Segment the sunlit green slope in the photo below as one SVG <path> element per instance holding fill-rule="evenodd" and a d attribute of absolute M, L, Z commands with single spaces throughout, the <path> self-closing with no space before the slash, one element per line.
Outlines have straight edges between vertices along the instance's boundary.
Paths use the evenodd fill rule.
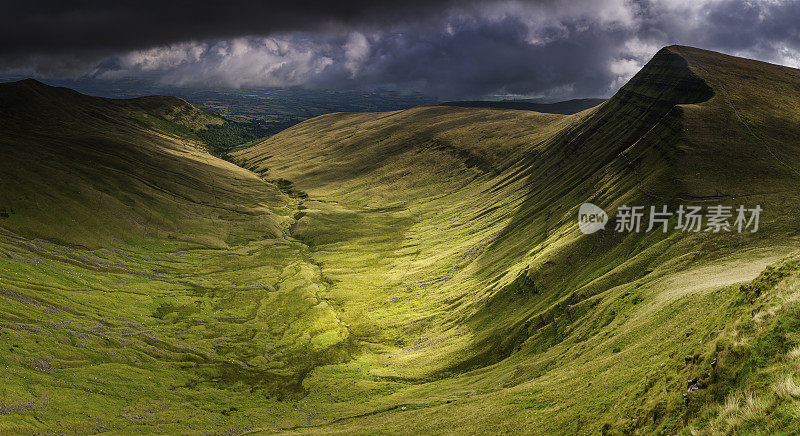
<path fill-rule="evenodd" d="M 200 123 L 217 121 L 179 99 L 157 97 L 122 101 L 99 99 L 29 81 L 0 85 L 0 150 L 0 208 L 5 212 L 0 225 L 0 434 L 58 431 L 80 434 L 122 429 L 132 432 L 201 432 L 250 426 L 250 419 L 227 418 L 229 411 L 266 404 L 275 414 L 274 398 L 298 398 L 303 375 L 316 365 L 342 361 L 348 350 L 348 335 L 334 311 L 318 294 L 327 285 L 318 267 L 308 258 L 305 246 L 285 239 L 297 202 L 254 174 L 207 154 L 202 144 L 181 138 L 183 127 L 196 129 Z"/>

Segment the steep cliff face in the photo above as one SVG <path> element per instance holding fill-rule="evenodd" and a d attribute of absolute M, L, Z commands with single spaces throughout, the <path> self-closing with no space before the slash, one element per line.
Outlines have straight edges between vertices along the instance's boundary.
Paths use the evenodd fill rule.
<path fill-rule="evenodd" d="M 674 152 L 674 148 L 682 136 L 680 105 L 702 103 L 714 95 L 713 89 L 691 71 L 686 60 L 669 48 L 664 48 L 657 53 L 637 74 L 610 99 L 576 125 L 567 128 L 555 135 L 543 153 L 545 162 L 551 167 L 540 168 L 541 162 L 532 162 L 532 172 L 544 170 L 551 180 L 573 179 L 577 182 L 593 176 L 604 167 L 620 159 L 629 148 L 641 148 L 640 153 L 649 153 L 654 146 L 668 159 Z"/>
<path fill-rule="evenodd" d="M 713 89 L 691 71 L 686 60 L 669 48 L 663 48 L 629 81 L 610 99 L 573 131 L 567 132 L 561 139 L 575 148 L 587 148 L 602 142 L 607 147 L 600 147 L 612 153 L 618 153 L 624 150 L 642 138 L 678 105 L 705 102 L 714 95 Z"/>

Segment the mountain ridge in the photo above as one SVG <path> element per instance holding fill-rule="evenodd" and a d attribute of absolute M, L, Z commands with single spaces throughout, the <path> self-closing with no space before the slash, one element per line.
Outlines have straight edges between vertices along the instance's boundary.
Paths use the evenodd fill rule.
<path fill-rule="evenodd" d="M 476 108 L 515 109 L 516 110 L 529 110 L 546 113 L 554 113 L 567 115 L 571 115 L 586 110 L 603 103 L 607 99 L 597 98 L 582 98 L 550 103 L 542 103 L 533 101 L 521 100 L 504 100 L 496 101 L 490 100 L 486 101 L 482 100 L 452 101 L 441 103 L 439 104 L 443 106 L 471 107 Z"/>

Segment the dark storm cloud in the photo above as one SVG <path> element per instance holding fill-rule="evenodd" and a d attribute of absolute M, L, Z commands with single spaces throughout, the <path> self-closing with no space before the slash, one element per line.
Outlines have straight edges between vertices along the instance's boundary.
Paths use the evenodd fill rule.
<path fill-rule="evenodd" d="M 343 26 L 368 24 L 380 25 L 422 17 L 437 13 L 457 3 L 462 7 L 471 7 L 472 2 L 449 0 L 349 0 L 345 1 L 305 0 L 274 1 L 240 0 L 211 1 L 113 0 L 91 1 L 18 1 L 4 7 L 0 19 L 0 55 L 39 53 L 54 54 L 76 51 L 112 51 L 144 48 L 190 40 L 218 39 L 248 35 L 262 35 L 285 31 L 333 29 Z"/>
<path fill-rule="evenodd" d="M 605 31 L 603 39 L 595 38 L 600 29 L 585 29 L 578 33 L 573 25 L 558 30 L 572 35 L 567 38 L 556 37 L 546 43 L 532 43 L 528 24 L 515 17 L 505 17 L 498 20 L 463 20 L 451 24 L 450 31 L 427 31 L 418 29 L 380 39 L 372 44 L 371 53 L 359 68 L 357 78 L 363 83 L 394 83 L 408 88 L 423 89 L 432 94 L 446 96 L 499 94 L 524 95 L 531 93 L 593 95 L 607 86 L 614 76 L 605 68 L 597 68 L 606 64 L 617 54 L 612 48 L 623 41 L 623 32 Z M 556 31 L 544 29 L 543 34 Z"/>
<path fill-rule="evenodd" d="M 671 38 L 678 43 L 695 45 L 701 47 L 716 48 L 730 52 L 754 53 L 761 52 L 768 57 L 776 47 L 784 46 L 795 49 L 800 48 L 800 2 L 768 0 L 762 1 L 740 0 L 720 0 L 709 2 L 699 2 L 695 5 L 684 8 L 671 8 L 660 6 L 658 1 L 645 2 L 640 9 L 641 35 L 661 39 Z"/>
<path fill-rule="evenodd" d="M 146 2 L 83 2 L 77 7 L 28 3 L 0 17 L 0 70 L 26 71 L 41 77 L 91 77 L 103 81 L 145 73 L 165 84 L 205 87 L 303 86 L 313 88 L 392 87 L 424 92 L 448 98 L 485 96 L 491 94 L 541 96 L 557 98 L 609 95 L 635 73 L 660 47 L 671 44 L 691 45 L 793 66 L 800 66 L 800 2 L 768 0 L 684 0 L 464 1 L 357 1 L 335 2 L 303 1 L 270 3 L 231 0 L 223 3 L 189 2 Z"/>

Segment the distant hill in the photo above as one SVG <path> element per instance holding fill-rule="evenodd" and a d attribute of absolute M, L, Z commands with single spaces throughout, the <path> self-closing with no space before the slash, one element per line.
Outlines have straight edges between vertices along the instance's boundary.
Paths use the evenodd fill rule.
<path fill-rule="evenodd" d="M 608 101 L 571 115 L 503 109 L 429 106 L 379 113 L 332 113 L 307 120 L 273 136 L 229 149 L 230 162 L 214 156 L 202 134 L 228 122 L 176 98 L 104 99 L 28 81 L 0 85 L 0 390 L 0 433 L 345 434 L 790 434 L 799 433 L 797 372 L 800 367 L 800 190 L 800 70 L 679 46 L 664 47 Z M 617 231 L 613 221 L 594 234 L 584 235 L 577 226 L 578 208 L 589 201 L 614 216 L 623 205 L 655 210 L 716 206 L 763 208 L 758 232 L 682 231 L 676 215 L 668 219 L 669 230 Z"/>
<path fill-rule="evenodd" d="M 70 80 L 48 80 L 47 84 L 74 89 L 85 94 L 110 98 L 124 99 L 147 95 L 167 95 L 181 97 L 195 106 L 252 130 L 267 132 L 259 136 L 268 136 L 300 122 L 323 114 L 337 112 L 373 112 L 406 109 L 420 105 L 436 104 L 438 99 L 424 95 L 385 90 L 342 90 L 304 89 L 300 87 L 276 88 L 208 89 L 162 85 L 154 78 L 144 73 L 138 76 L 109 81 L 100 81 L 89 78 Z M 0 81 L 18 81 L 23 77 L 11 76 L 0 76 Z"/>
<path fill-rule="evenodd" d="M 552 103 L 542 103 L 520 100 L 488 101 L 455 101 L 440 103 L 440 105 L 473 108 L 486 108 L 503 109 L 526 110 L 548 113 L 571 115 L 596 106 L 606 101 L 606 99 L 592 98 L 586 98 L 584 99 L 575 99 Z"/>

